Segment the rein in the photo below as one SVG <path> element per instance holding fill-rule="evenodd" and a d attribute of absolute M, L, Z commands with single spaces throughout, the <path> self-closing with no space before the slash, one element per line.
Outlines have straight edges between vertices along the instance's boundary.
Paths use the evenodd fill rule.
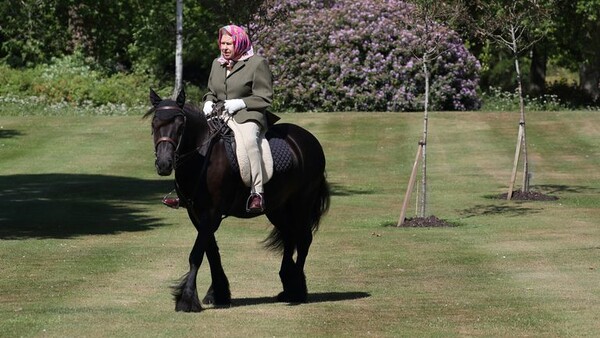
<path fill-rule="evenodd" d="M 200 152 L 199 150 L 206 146 L 206 150 L 205 159 L 203 163 L 202 168 L 199 173 L 199 177 L 203 177 L 207 172 L 210 158 L 214 145 L 214 141 L 218 140 L 218 138 L 224 139 L 228 136 L 227 132 L 228 128 L 227 123 L 221 118 L 216 117 L 208 120 L 209 132 L 208 138 L 200 145 L 194 149 L 180 156 L 176 156 L 176 162 L 174 168 L 175 169 L 193 155 Z M 177 181 L 175 181 L 177 190 L 182 198 L 186 201 L 187 205 L 192 206 L 202 183 L 202 180 L 198 180 L 193 192 L 189 198 L 185 196 L 179 187 Z"/>
<path fill-rule="evenodd" d="M 209 135 L 207 139 L 201 144 L 192 150 L 180 155 L 177 148 L 176 153 L 176 162 L 174 168 L 175 169 L 181 164 L 185 162 L 192 155 L 196 153 L 201 153 L 198 151 L 208 145 L 209 145 L 206 156 L 208 157 L 209 151 L 212 147 L 210 144 L 215 137 L 219 136 L 224 139 L 228 136 L 227 133 L 228 127 L 226 122 L 222 118 L 215 117 L 207 120 L 209 128 Z M 205 170 L 203 167 L 202 174 Z"/>

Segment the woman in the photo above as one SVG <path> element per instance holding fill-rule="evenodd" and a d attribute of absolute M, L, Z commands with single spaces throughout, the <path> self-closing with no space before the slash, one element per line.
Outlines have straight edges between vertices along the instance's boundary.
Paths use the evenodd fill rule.
<path fill-rule="evenodd" d="M 265 208 L 263 181 L 262 154 L 258 143 L 260 135 L 267 130 L 267 110 L 271 105 L 273 93 L 272 74 L 265 58 L 255 54 L 250 40 L 244 29 L 235 25 L 228 25 L 221 28 L 218 35 L 218 42 L 221 55 L 213 61 L 208 81 L 208 91 L 203 98 L 203 112 L 207 115 L 211 115 L 215 102 L 224 101 L 225 111 L 231 116 L 241 132 L 249 159 L 252 182 L 251 191 L 246 207 L 248 212 L 257 213 L 263 212 Z M 176 207 L 180 204 L 177 198 L 175 203 L 168 203 L 168 198 L 162 201 L 168 206 Z"/>

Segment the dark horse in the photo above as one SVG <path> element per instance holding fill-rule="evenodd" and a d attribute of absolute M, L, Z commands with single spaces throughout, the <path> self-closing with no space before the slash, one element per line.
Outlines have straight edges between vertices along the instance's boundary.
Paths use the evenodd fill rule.
<path fill-rule="evenodd" d="M 258 215 L 246 213 L 246 201 L 250 191 L 244 184 L 239 174 L 233 169 L 227 154 L 226 141 L 212 126 L 199 109 L 185 102 L 185 92 L 180 92 L 176 100 L 162 99 L 151 89 L 150 98 L 153 107 L 144 116 L 152 116 L 152 129 L 155 148 L 157 174 L 167 177 L 174 169 L 177 194 L 186 206 L 189 217 L 198 232 L 189 260 L 190 268 L 174 291 L 177 311 L 197 312 L 202 310 L 197 291 L 196 282 L 197 274 L 205 253 L 210 267 L 212 282 L 202 302 L 219 306 L 231 306 L 231 297 L 229 283 L 222 266 L 215 233 L 224 217 L 252 218 Z M 277 297 L 278 301 L 296 303 L 307 302 L 307 290 L 304 267 L 309 248 L 322 216 L 329 208 L 330 192 L 325 173 L 325 159 L 322 147 L 314 136 L 304 129 L 292 124 L 274 124 L 269 130 L 267 137 L 274 135 L 284 140 L 292 154 L 291 166 L 283 173 L 275 171 L 269 182 L 264 186 L 266 205 L 265 214 L 274 227 L 265 242 L 267 247 L 281 251 L 283 256 L 279 274 L 284 289 Z"/>

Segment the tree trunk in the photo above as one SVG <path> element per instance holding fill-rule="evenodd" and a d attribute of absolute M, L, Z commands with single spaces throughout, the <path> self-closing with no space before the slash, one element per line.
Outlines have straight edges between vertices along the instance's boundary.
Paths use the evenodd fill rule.
<path fill-rule="evenodd" d="M 426 212 L 427 196 L 427 170 L 426 151 L 427 147 L 428 125 L 428 114 L 429 88 L 429 80 L 430 74 L 427 65 L 427 61 L 429 56 L 426 53 L 423 57 L 423 68 L 425 80 L 425 87 L 424 110 L 423 137 L 421 142 L 422 146 L 422 171 L 421 194 L 421 199 L 419 217 L 425 217 Z"/>
<path fill-rule="evenodd" d="M 579 73 L 580 79 L 580 85 L 582 89 L 593 101 L 597 101 L 600 97 L 600 65 L 594 65 L 588 62 L 581 64 Z"/>
<path fill-rule="evenodd" d="M 518 152 L 520 147 L 523 155 L 523 181 L 522 192 L 529 192 L 529 175 L 528 168 L 529 168 L 526 137 L 525 109 L 522 79 L 518 54 L 519 48 L 518 50 L 516 31 L 514 25 L 511 29 L 511 35 L 512 43 L 510 47 L 513 53 L 517 82 L 517 91 L 519 98 L 520 116 L 519 127 L 519 131 L 522 135 L 517 142 L 521 142 L 521 147 L 517 146 L 517 152 L 514 158 L 518 159 Z M 514 185 L 514 181 L 511 181 L 510 187 Z M 510 190 L 509 195 L 513 193 Z M 514 177 L 510 180 L 514 180 Z"/>
<path fill-rule="evenodd" d="M 520 119 L 519 124 L 522 129 L 522 140 L 521 138 L 522 145 L 521 145 L 523 156 L 523 177 L 522 192 L 529 192 L 529 174 L 528 167 L 529 169 L 526 135 L 525 110 L 523 89 L 522 88 L 522 75 L 521 75 L 518 57 L 519 56 L 515 55 L 515 65 L 517 76 L 518 88 L 520 111 Z"/>
<path fill-rule="evenodd" d="M 182 89 L 182 83 L 183 63 L 182 59 L 183 37 L 183 0 L 177 0 L 176 5 L 176 41 L 175 64 L 175 83 L 172 98 L 175 99 L 178 95 Z"/>
<path fill-rule="evenodd" d="M 531 55 L 530 76 L 529 92 L 533 95 L 540 95 L 545 93 L 546 87 L 545 79 L 546 75 L 547 65 L 547 60 L 548 60 L 546 48 L 543 43 L 538 43 L 533 46 Z"/>
<path fill-rule="evenodd" d="M 600 46 L 598 42 L 600 38 L 600 23 L 596 23 L 595 28 L 591 30 L 587 39 L 586 38 L 587 45 L 583 52 L 584 61 L 580 66 L 580 85 L 582 90 L 594 101 L 598 102 L 600 99 Z"/>

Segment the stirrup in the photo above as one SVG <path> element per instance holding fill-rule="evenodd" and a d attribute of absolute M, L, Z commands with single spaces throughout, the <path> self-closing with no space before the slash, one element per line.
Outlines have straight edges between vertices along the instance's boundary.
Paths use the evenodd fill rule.
<path fill-rule="evenodd" d="M 264 195 L 261 193 L 251 193 L 251 194 L 248 198 L 246 204 L 246 212 L 251 213 L 260 213 L 264 211 L 265 210 L 264 201 Z"/>
<path fill-rule="evenodd" d="M 173 193 L 173 191 L 172 191 L 163 197 L 162 202 L 165 206 L 175 209 L 177 209 L 182 206 L 183 206 L 179 198 L 180 197 L 174 196 L 176 197 L 170 197 Z"/>

